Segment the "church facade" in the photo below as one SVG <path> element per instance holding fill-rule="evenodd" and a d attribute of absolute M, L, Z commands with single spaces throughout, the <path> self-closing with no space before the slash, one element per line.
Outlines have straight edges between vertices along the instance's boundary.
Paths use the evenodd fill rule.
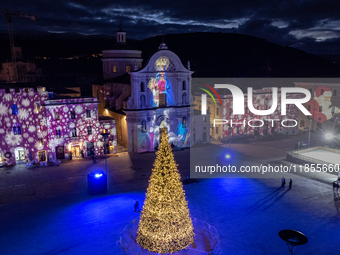
<path fill-rule="evenodd" d="M 184 67 L 176 54 L 167 49 L 166 45 L 162 43 L 158 50 L 150 59 L 146 66 L 140 70 L 135 72 L 130 72 L 131 78 L 131 95 L 127 102 L 125 111 L 126 115 L 129 143 L 129 151 L 140 152 L 155 150 L 159 144 L 159 132 L 160 128 L 168 128 L 169 143 L 180 148 L 190 146 L 190 90 L 191 76 L 193 72 Z"/>

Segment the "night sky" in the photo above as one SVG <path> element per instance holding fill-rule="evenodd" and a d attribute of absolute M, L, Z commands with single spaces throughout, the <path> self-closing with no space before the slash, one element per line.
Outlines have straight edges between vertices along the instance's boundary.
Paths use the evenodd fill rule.
<path fill-rule="evenodd" d="M 55 1 L 37 0 L 33 1 L 11 0 L 5 4 L 1 4 L 0 8 L 20 11 L 38 17 L 38 22 L 33 22 L 26 18 L 13 17 L 13 24 L 14 31 L 16 35 L 24 32 L 33 34 L 39 31 L 45 32 L 58 33 L 70 32 L 91 35 L 98 34 L 114 35 L 121 23 L 129 38 L 142 39 L 161 34 L 163 28 L 166 33 L 211 32 L 222 32 L 246 34 L 256 36 L 281 45 L 286 45 L 317 54 L 340 54 L 340 1 L 332 0 L 307 1 L 303 0 L 279 1 L 256 1 L 252 0 L 234 1 L 140 1 L 135 0 L 113 1 L 91 1 L 87 0 L 77 1 Z M 0 21 L 0 32 L 7 32 L 7 23 L 4 17 Z"/>

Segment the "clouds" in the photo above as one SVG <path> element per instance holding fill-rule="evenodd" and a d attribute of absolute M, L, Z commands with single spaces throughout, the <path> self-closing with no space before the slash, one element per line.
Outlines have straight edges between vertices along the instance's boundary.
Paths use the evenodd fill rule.
<path fill-rule="evenodd" d="M 59 32 L 72 32 L 84 34 L 106 34 L 113 35 L 118 28 L 119 23 L 123 24 L 124 29 L 129 32 L 129 37 L 141 39 L 160 34 L 163 27 L 166 33 L 179 33 L 205 31 L 237 32 L 261 37 L 273 42 L 289 46 L 298 45 L 306 50 L 316 53 L 325 50 L 331 51 L 335 50 L 323 47 L 328 41 L 340 38 L 340 18 L 338 12 L 340 5 L 340 1 L 331 0 L 297 1 L 293 0 L 273 1 L 255 1 L 251 0 L 237 1 L 167 1 L 140 1 L 130 0 L 109 2 L 105 1 L 74 0 L 70 1 L 46 1 L 38 0 L 32 1 L 14 0 L 7 3 L 3 8 L 8 9 L 19 10 L 25 13 L 37 15 L 39 21 L 33 22 L 24 18 L 15 17 L 13 23 L 15 34 L 21 30 Z M 4 19 L 0 24 L 0 29 L 5 32 L 8 28 Z M 306 44 L 305 39 L 312 39 Z"/>

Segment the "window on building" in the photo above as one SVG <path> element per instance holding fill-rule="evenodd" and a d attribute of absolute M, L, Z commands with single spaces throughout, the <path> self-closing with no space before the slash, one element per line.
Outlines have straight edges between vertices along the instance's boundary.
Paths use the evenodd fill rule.
<path fill-rule="evenodd" d="M 182 98 L 182 104 L 185 105 L 186 103 L 186 93 L 183 93 Z"/>
<path fill-rule="evenodd" d="M 76 128 L 72 128 L 72 137 L 77 137 L 77 129 Z"/>
<path fill-rule="evenodd" d="M 268 102 L 269 104 L 268 98 L 266 98 L 264 104 L 265 104 L 264 107 L 265 110 L 268 110 Z"/>
<path fill-rule="evenodd" d="M 311 105 L 309 103 L 307 106 L 307 110 L 310 111 L 311 109 Z"/>
<path fill-rule="evenodd" d="M 145 92 L 145 87 L 144 82 L 141 82 L 140 85 L 140 92 Z"/>
<path fill-rule="evenodd" d="M 113 66 L 113 73 L 116 73 L 117 71 L 117 66 Z"/>
<path fill-rule="evenodd" d="M 86 110 L 86 118 L 91 118 L 91 110 Z"/>
<path fill-rule="evenodd" d="M 218 134 L 219 132 L 219 127 L 215 127 L 215 133 Z"/>
<path fill-rule="evenodd" d="M 13 134 L 16 135 L 17 135 L 17 128 L 16 124 L 13 124 Z"/>
<path fill-rule="evenodd" d="M 21 131 L 20 124 L 14 124 L 13 127 L 13 134 L 16 135 L 20 135 L 21 133 Z"/>
<path fill-rule="evenodd" d="M 219 108 L 216 108 L 216 115 L 219 115 Z"/>
<path fill-rule="evenodd" d="M 92 134 L 92 127 L 91 126 L 87 126 L 87 134 L 90 135 Z"/>
<path fill-rule="evenodd" d="M 334 88 L 332 96 L 337 96 L 337 90 L 335 89 Z"/>
<path fill-rule="evenodd" d="M 70 113 L 71 115 L 71 119 L 75 119 L 75 111 L 71 111 Z"/>
<path fill-rule="evenodd" d="M 186 81 L 183 81 L 182 84 L 182 89 L 185 90 L 187 89 L 186 85 Z"/>
<path fill-rule="evenodd" d="M 210 107 L 208 107 L 208 113 L 210 113 Z"/>
<path fill-rule="evenodd" d="M 183 116 L 182 119 L 182 128 L 186 128 L 186 116 Z"/>
<path fill-rule="evenodd" d="M 203 122 L 206 122 L 206 116 L 203 116 Z"/>
<path fill-rule="evenodd" d="M 142 120 L 141 125 L 141 132 L 145 133 L 146 131 L 146 120 Z"/>
<path fill-rule="evenodd" d="M 199 110 L 201 110 L 201 105 L 199 105 Z"/>
<path fill-rule="evenodd" d="M 61 138 L 61 129 L 56 129 L 56 138 Z"/>
<path fill-rule="evenodd" d="M 203 142 L 206 142 L 207 140 L 207 133 L 205 132 L 203 132 Z"/>
<path fill-rule="evenodd" d="M 39 113 L 41 111 L 41 107 L 40 102 L 36 102 L 35 104 L 34 102 L 34 111 L 35 113 Z"/>
<path fill-rule="evenodd" d="M 146 102 L 145 95 L 141 95 L 140 98 L 140 107 L 146 107 Z"/>
<path fill-rule="evenodd" d="M 322 112 L 322 108 L 324 107 L 320 106 L 319 107 L 319 112 Z"/>
<path fill-rule="evenodd" d="M 130 66 L 126 66 L 126 72 L 130 72 Z"/>
<path fill-rule="evenodd" d="M 11 109 L 12 110 L 12 114 L 18 115 L 16 114 L 18 114 L 17 105 L 16 104 L 12 104 Z"/>
<path fill-rule="evenodd" d="M 60 120 L 60 116 L 59 111 L 55 111 L 55 120 Z"/>
<path fill-rule="evenodd" d="M 306 121 L 302 120 L 300 122 L 300 127 L 305 127 L 305 122 Z"/>

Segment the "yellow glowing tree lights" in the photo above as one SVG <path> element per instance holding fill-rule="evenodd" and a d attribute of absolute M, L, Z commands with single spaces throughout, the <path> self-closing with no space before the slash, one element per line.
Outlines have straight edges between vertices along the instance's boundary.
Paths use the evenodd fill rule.
<path fill-rule="evenodd" d="M 174 159 L 168 140 L 168 136 L 166 128 L 161 130 L 161 140 L 150 179 L 137 233 L 137 243 L 144 248 L 152 252 L 159 253 L 172 253 L 184 249 L 194 242 L 194 235 L 192 220 L 191 220 L 183 186 L 180 179 L 180 175 L 177 169 L 177 165 Z"/>

